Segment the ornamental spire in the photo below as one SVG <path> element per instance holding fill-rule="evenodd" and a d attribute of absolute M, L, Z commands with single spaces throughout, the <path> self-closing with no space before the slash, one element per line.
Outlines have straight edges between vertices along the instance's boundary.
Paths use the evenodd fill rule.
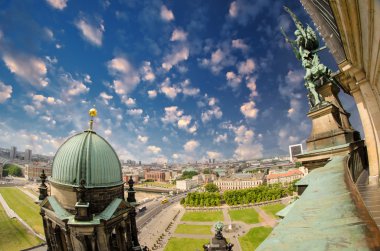
<path fill-rule="evenodd" d="M 93 121 L 95 116 L 96 118 L 97 114 L 97 109 L 96 111 L 95 107 L 91 109 L 90 109 L 88 113 L 89 113 L 90 118 L 91 117 L 89 125 L 90 125 L 90 126 L 89 130 L 92 131 L 93 129 Z"/>

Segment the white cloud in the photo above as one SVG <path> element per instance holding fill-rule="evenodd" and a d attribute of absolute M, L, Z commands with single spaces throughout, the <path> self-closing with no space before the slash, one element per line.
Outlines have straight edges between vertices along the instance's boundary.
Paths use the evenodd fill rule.
<path fill-rule="evenodd" d="M 255 108 L 255 103 L 254 101 L 250 101 L 245 103 L 240 107 L 240 110 L 246 118 L 248 118 L 253 119 L 257 117 L 258 110 L 259 109 Z"/>
<path fill-rule="evenodd" d="M 203 123 L 207 123 L 209 121 L 213 118 L 219 119 L 221 118 L 223 114 L 220 108 L 221 107 L 215 106 L 211 108 L 211 109 L 201 113 L 201 119 Z"/>
<path fill-rule="evenodd" d="M 86 93 L 90 90 L 83 82 L 72 78 L 73 77 L 69 74 L 63 74 L 61 77 L 61 79 L 67 86 L 65 93 L 66 95 L 71 96 L 77 96 L 81 94 Z"/>
<path fill-rule="evenodd" d="M 213 159 L 221 159 L 223 156 L 220 152 L 212 151 L 207 151 L 207 157 Z"/>
<path fill-rule="evenodd" d="M 170 86 L 170 79 L 168 78 L 166 78 L 164 82 L 161 84 L 160 88 L 160 92 L 164 94 L 167 97 L 171 99 L 175 99 L 176 95 L 182 92 L 181 88 L 175 85 Z"/>
<path fill-rule="evenodd" d="M 107 137 L 112 135 L 112 130 L 110 129 L 106 129 L 104 132 L 105 136 L 107 136 Z"/>
<path fill-rule="evenodd" d="M 210 59 L 204 58 L 200 60 L 199 60 L 201 67 L 205 67 L 210 69 L 212 73 L 217 74 L 219 74 L 222 69 L 226 67 L 234 65 L 236 61 L 236 58 L 231 55 L 230 52 L 230 45 L 224 45 L 223 48 L 219 48 L 212 52 L 211 55 Z"/>
<path fill-rule="evenodd" d="M 183 147 L 186 152 L 192 152 L 199 146 L 199 142 L 195 140 L 190 140 L 184 144 Z"/>
<path fill-rule="evenodd" d="M 52 7 L 56 9 L 63 10 L 67 5 L 67 1 L 69 0 L 46 0 L 48 4 Z"/>
<path fill-rule="evenodd" d="M 238 7 L 236 1 L 233 1 L 230 5 L 229 11 L 229 15 L 234 18 L 235 17 L 238 15 Z"/>
<path fill-rule="evenodd" d="M 243 81 L 242 80 L 241 76 L 235 74 L 234 72 L 230 71 L 226 73 L 226 78 L 228 82 L 227 82 L 230 87 L 234 89 L 236 89 L 241 85 L 239 84 Z"/>
<path fill-rule="evenodd" d="M 237 144 L 237 147 L 234 152 L 234 157 L 239 160 L 247 160 L 262 157 L 263 153 L 263 148 L 262 144 L 254 142 L 254 131 L 245 127 L 244 125 L 239 126 L 241 127 L 235 128 L 233 129 L 235 134 L 235 139 L 234 139 Z"/>
<path fill-rule="evenodd" d="M 155 90 L 150 90 L 146 93 L 148 93 L 149 98 L 153 99 L 154 98 L 157 96 L 157 91 Z"/>
<path fill-rule="evenodd" d="M 32 100 L 35 107 L 36 108 L 38 109 L 41 108 L 43 103 L 51 105 L 58 105 L 63 104 L 63 101 L 59 99 L 57 99 L 53 97 L 46 97 L 40 94 L 31 94 Z"/>
<path fill-rule="evenodd" d="M 170 41 L 185 41 L 187 38 L 187 33 L 185 32 L 181 29 L 174 29 L 174 30 L 171 37 Z"/>
<path fill-rule="evenodd" d="M 180 118 L 177 123 L 178 124 L 178 128 L 185 129 L 190 125 L 192 118 L 190 115 L 185 115 L 181 117 Z"/>
<path fill-rule="evenodd" d="M 102 98 L 103 102 L 107 105 L 109 104 L 109 100 L 110 100 L 114 97 L 111 95 L 106 94 L 108 93 L 102 92 L 101 92 L 99 96 Z"/>
<path fill-rule="evenodd" d="M 30 55 L 20 55 L 22 54 L 16 55 L 4 54 L 3 59 L 8 69 L 19 77 L 33 85 L 36 86 L 44 87 L 48 85 L 48 79 L 46 78 L 47 70 L 46 64 L 40 59 Z"/>
<path fill-rule="evenodd" d="M 190 87 L 190 81 L 191 80 L 187 79 L 181 83 L 182 91 L 183 94 L 187 96 L 197 96 L 195 95 L 199 94 L 200 90 L 201 89 L 197 88 Z"/>
<path fill-rule="evenodd" d="M 218 135 L 215 139 L 214 137 L 214 142 L 216 143 L 227 142 L 227 134 L 226 133 Z"/>
<path fill-rule="evenodd" d="M 151 82 L 155 80 L 155 73 L 154 75 L 151 65 L 152 64 L 148 61 L 144 61 L 143 65 L 140 70 L 142 76 L 142 80 Z"/>
<path fill-rule="evenodd" d="M 160 13 L 161 19 L 168 22 L 174 20 L 174 15 L 172 11 L 168 9 L 164 4 L 162 7 L 161 5 L 161 9 Z"/>
<path fill-rule="evenodd" d="M 86 19 L 82 17 L 78 20 L 77 20 L 75 24 L 77 28 L 81 31 L 81 33 L 85 40 L 96 46 L 100 47 L 102 44 L 103 33 L 105 30 L 103 23 L 103 20 L 100 20 L 98 24 L 95 24 L 91 23 Z"/>
<path fill-rule="evenodd" d="M 11 98 L 11 95 L 13 91 L 12 86 L 8 85 L 6 85 L 2 82 L 0 80 L 0 103 L 4 103 L 7 99 Z"/>
<path fill-rule="evenodd" d="M 146 136 L 138 135 L 137 139 L 139 139 L 137 140 L 143 143 L 146 143 L 147 142 L 149 138 Z"/>
<path fill-rule="evenodd" d="M 165 124 L 170 123 L 174 123 L 178 121 L 180 116 L 184 115 L 183 114 L 183 110 L 178 110 L 178 107 L 176 106 L 169 106 L 171 107 L 166 107 L 164 108 L 165 112 L 165 114 L 163 118 L 161 118 L 162 122 Z"/>
<path fill-rule="evenodd" d="M 232 47 L 235 48 L 240 49 L 245 52 L 246 51 L 249 49 L 248 45 L 246 44 L 245 43 L 242 39 L 234 39 L 236 40 L 232 40 Z"/>
<path fill-rule="evenodd" d="M 290 101 L 290 108 L 288 110 L 287 117 L 291 118 L 291 119 L 296 121 L 301 119 L 301 109 L 302 105 L 299 99 L 292 98 Z"/>
<path fill-rule="evenodd" d="M 148 151 L 154 154 L 157 154 L 161 152 L 161 148 L 156 146 L 151 145 L 150 144 L 147 148 Z"/>
<path fill-rule="evenodd" d="M 252 98 L 258 95 L 256 88 L 257 88 L 256 83 L 256 79 L 252 77 L 247 80 L 247 88 L 251 91 L 250 96 L 250 98 Z"/>
<path fill-rule="evenodd" d="M 162 64 L 162 68 L 163 68 L 167 71 L 168 71 L 174 66 L 178 64 L 179 62 L 187 60 L 189 56 L 189 48 L 185 47 L 187 46 L 181 46 L 183 47 L 174 48 L 172 52 L 164 57 L 164 60 Z"/>
<path fill-rule="evenodd" d="M 244 62 L 241 62 L 238 67 L 238 70 L 239 74 L 243 75 L 247 75 L 252 73 L 254 71 L 255 67 L 255 61 L 254 63 L 253 59 L 248 59 Z"/>
<path fill-rule="evenodd" d="M 125 100 L 125 104 L 128 106 L 132 106 L 136 105 L 136 100 L 132 98 L 128 97 L 130 98 L 128 98 Z"/>
<path fill-rule="evenodd" d="M 33 106 L 29 105 L 24 105 L 23 108 L 27 113 L 27 114 L 34 115 L 37 113 L 35 108 Z"/>
<path fill-rule="evenodd" d="M 131 115 L 132 116 L 140 116 L 143 112 L 143 110 L 139 108 L 137 109 L 131 109 L 127 110 L 127 114 Z"/>
<path fill-rule="evenodd" d="M 113 59 L 107 63 L 108 70 L 111 75 L 115 77 L 115 79 L 113 82 L 113 87 L 116 93 L 120 95 L 125 95 L 131 92 L 137 86 L 140 81 L 140 77 L 132 65 L 128 61 L 128 60 L 122 57 L 118 56 Z"/>

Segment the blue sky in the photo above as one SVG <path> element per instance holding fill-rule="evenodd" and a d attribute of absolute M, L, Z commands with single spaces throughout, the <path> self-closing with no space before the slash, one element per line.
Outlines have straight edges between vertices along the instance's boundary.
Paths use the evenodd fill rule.
<path fill-rule="evenodd" d="M 287 153 L 288 145 L 304 142 L 311 130 L 311 124 L 306 115 L 308 110 L 301 66 L 279 32 L 282 25 L 290 36 L 294 27 L 289 17 L 282 9 L 283 4 L 289 7 L 305 22 L 312 23 L 298 1 L 237 0 L 233 1 L 130 1 L 124 0 L 114 1 L 100 0 L 88 1 L 54 0 L 39 1 L 25 0 L 4 0 L 0 5 L 0 146 L 7 147 L 14 145 L 20 150 L 31 148 L 34 153 L 53 154 L 68 136 L 88 128 L 88 110 L 95 105 L 99 113 L 95 123 L 95 131 L 110 142 L 123 160 L 130 159 L 146 162 L 189 162 L 210 159 L 250 159 Z M 351 97 L 342 94 L 343 103 L 352 115 L 353 126 L 361 131 L 357 112 Z M 336 64 L 326 50 L 320 54 L 322 62 L 336 71 Z"/>

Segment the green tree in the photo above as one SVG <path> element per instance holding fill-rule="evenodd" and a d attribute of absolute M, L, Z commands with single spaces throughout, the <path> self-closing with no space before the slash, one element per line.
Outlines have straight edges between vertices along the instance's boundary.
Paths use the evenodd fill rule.
<path fill-rule="evenodd" d="M 22 176 L 22 170 L 19 166 L 11 164 L 6 164 L 5 166 L 4 164 L 3 171 L 3 176 L 15 176 L 19 177 Z"/>
<path fill-rule="evenodd" d="M 209 183 L 204 186 L 206 187 L 204 187 L 207 192 L 219 192 L 219 190 L 218 186 L 212 183 Z"/>

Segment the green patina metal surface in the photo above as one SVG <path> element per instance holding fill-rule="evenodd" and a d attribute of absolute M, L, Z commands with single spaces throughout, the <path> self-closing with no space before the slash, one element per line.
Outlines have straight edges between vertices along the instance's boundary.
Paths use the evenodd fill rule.
<path fill-rule="evenodd" d="M 367 225 L 358 216 L 358 211 L 344 180 L 344 156 L 338 156 L 333 158 L 326 166 L 313 170 L 308 176 L 308 187 L 297 202 L 295 203 L 285 217 L 273 231 L 270 235 L 257 249 L 261 251 L 266 250 L 297 250 L 301 251 L 308 250 L 371 250 L 366 241 Z"/>
<path fill-rule="evenodd" d="M 123 184 L 121 170 L 120 162 L 116 153 L 107 141 L 92 131 L 87 131 L 71 137 L 60 147 L 55 156 L 53 163 L 51 181 L 62 184 L 73 186 L 79 186 L 80 180 L 84 179 L 86 182 L 85 187 L 105 187 Z"/>
<path fill-rule="evenodd" d="M 297 202 L 297 200 L 294 201 L 283 209 L 276 213 L 276 215 L 282 218 L 286 217 L 286 216 L 291 210 Z"/>
<path fill-rule="evenodd" d="M 99 215 L 95 216 L 95 218 L 106 220 L 108 220 L 112 217 L 119 206 L 120 204 L 123 200 L 119 198 L 116 198 L 110 203 L 108 207 L 103 210 Z"/>
<path fill-rule="evenodd" d="M 47 199 L 53 210 L 58 218 L 61 220 L 69 219 L 72 215 L 63 208 L 53 196 L 48 196 Z"/>

